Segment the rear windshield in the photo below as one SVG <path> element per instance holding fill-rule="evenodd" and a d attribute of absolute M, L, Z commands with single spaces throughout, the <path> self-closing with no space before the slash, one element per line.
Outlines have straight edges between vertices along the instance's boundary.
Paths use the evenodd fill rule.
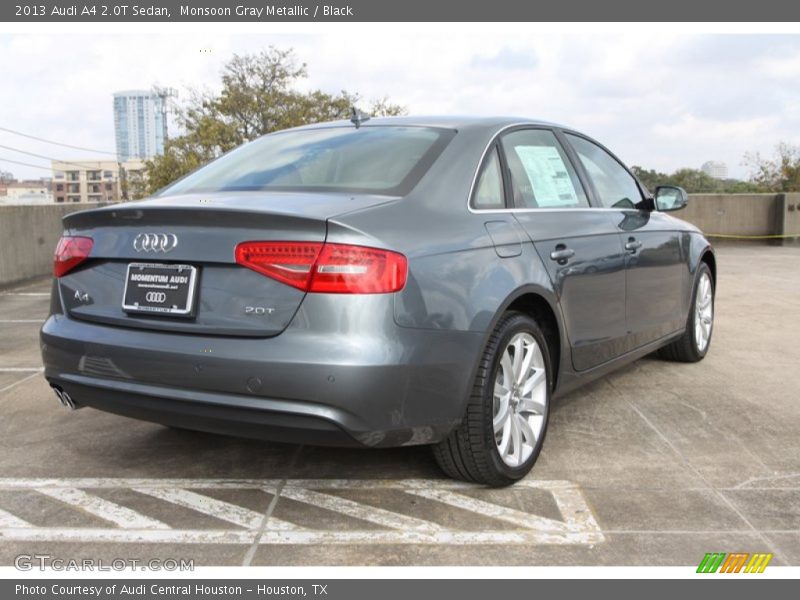
<path fill-rule="evenodd" d="M 427 171 L 455 133 L 451 130 L 423 127 L 363 126 L 326 128 L 283 132 L 265 136 L 232 151 L 166 188 L 160 195 L 167 195 L 198 192 L 267 190 L 294 191 L 332 191 L 402 195 L 410 191 Z"/>

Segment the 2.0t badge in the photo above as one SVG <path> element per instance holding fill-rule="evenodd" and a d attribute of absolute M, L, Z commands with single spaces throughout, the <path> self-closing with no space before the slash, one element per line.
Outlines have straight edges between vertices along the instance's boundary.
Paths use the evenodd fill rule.
<path fill-rule="evenodd" d="M 178 244 L 178 239 L 175 234 L 159 233 L 140 233 L 135 238 L 133 242 L 134 249 L 139 252 L 167 253 L 174 249 Z"/>

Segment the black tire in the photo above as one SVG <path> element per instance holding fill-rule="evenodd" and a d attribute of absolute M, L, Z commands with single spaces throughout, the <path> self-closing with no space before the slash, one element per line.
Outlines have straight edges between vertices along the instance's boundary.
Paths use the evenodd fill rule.
<path fill-rule="evenodd" d="M 452 478 L 497 487 L 509 485 L 528 474 L 540 453 L 547 428 L 553 377 L 549 347 L 545 337 L 535 320 L 523 313 L 509 312 L 501 318 L 488 341 L 479 365 L 463 421 L 446 439 L 433 447 L 434 457 L 443 471 Z M 518 467 L 510 467 L 502 459 L 496 443 L 493 425 L 493 397 L 495 380 L 503 353 L 511 340 L 517 333 L 529 333 L 541 349 L 546 371 L 546 392 L 541 430 L 533 448 L 532 454 Z"/>
<path fill-rule="evenodd" d="M 689 313 L 687 317 L 686 329 L 681 337 L 659 350 L 658 355 L 664 359 L 679 362 L 698 362 L 705 357 L 710 347 L 713 334 L 713 316 L 715 293 L 715 283 L 709 267 L 704 261 L 698 267 L 695 279 Z M 696 323 L 695 316 L 697 297 L 699 290 L 699 283 L 704 274 L 709 279 L 711 291 L 712 325 L 707 342 L 704 348 L 698 348 L 696 341 Z"/>

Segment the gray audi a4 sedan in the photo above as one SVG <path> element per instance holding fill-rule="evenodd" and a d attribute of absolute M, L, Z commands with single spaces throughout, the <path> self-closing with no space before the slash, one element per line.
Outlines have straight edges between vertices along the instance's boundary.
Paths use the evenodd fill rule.
<path fill-rule="evenodd" d="M 174 427 L 302 444 L 383 447 L 430 444 L 442 469 L 452 477 L 499 487 L 527 475 L 542 448 L 552 399 L 654 350 L 669 359 L 694 363 L 707 354 L 712 334 L 716 263 L 711 245 L 697 228 L 668 214 L 687 205 L 684 190 L 665 186 L 651 192 L 604 146 L 575 130 L 545 122 L 503 118 L 361 118 L 357 113 L 353 120 L 313 125 L 269 134 L 228 153 L 147 199 L 69 214 L 55 254 L 51 314 L 40 332 L 45 375 L 62 404 L 71 409 L 86 406 Z"/>

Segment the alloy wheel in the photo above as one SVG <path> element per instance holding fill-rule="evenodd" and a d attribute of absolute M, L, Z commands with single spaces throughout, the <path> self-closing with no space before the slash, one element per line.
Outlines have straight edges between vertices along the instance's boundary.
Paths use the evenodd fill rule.
<path fill-rule="evenodd" d="M 529 459 L 544 428 L 548 381 L 544 357 L 540 347 L 532 335 L 522 332 L 513 336 L 504 350 L 495 378 L 493 390 L 493 429 L 498 452 L 504 463 L 510 467 L 519 467 Z"/>
<path fill-rule="evenodd" d="M 699 352 L 704 352 L 710 340 L 713 324 L 713 296 L 711 279 L 708 273 L 702 273 L 698 285 L 695 306 L 695 325 L 694 329 L 696 346 Z"/>

